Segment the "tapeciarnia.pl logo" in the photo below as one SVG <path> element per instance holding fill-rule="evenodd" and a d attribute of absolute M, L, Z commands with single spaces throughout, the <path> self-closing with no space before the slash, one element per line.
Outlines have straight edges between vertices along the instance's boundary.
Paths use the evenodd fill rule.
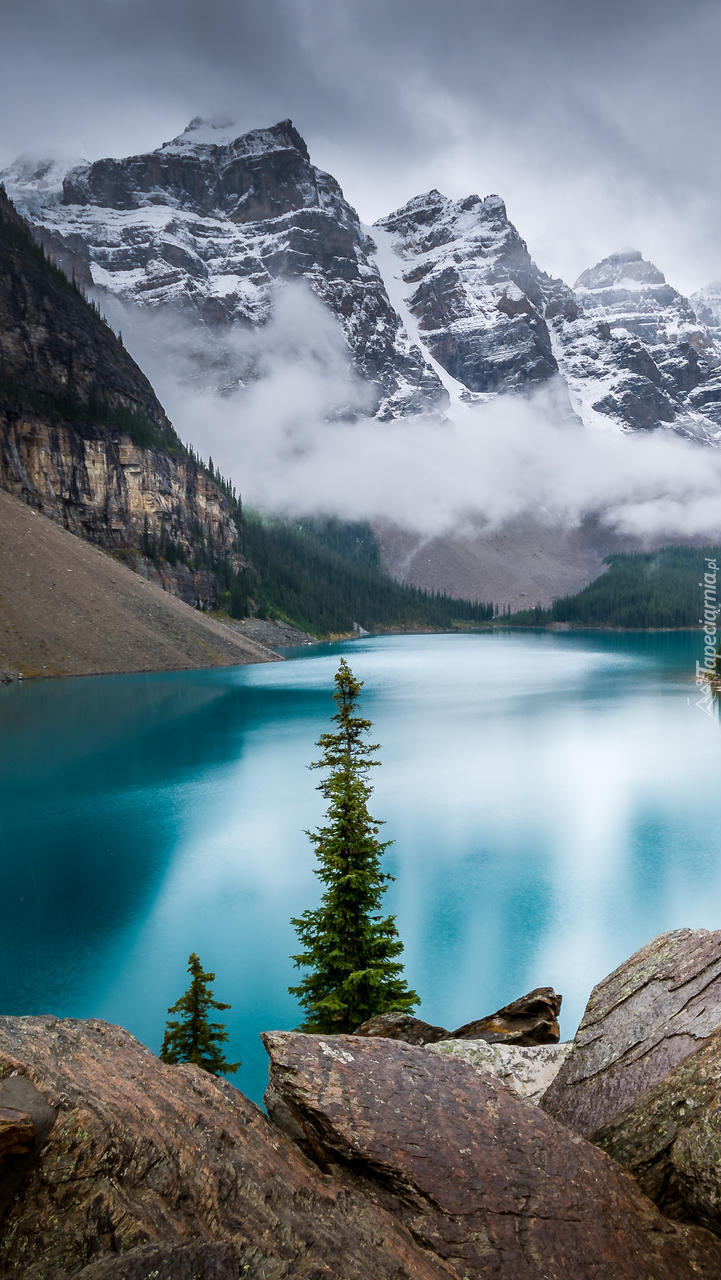
<path fill-rule="evenodd" d="M 703 579 L 698 585 L 703 588 L 703 617 L 698 620 L 703 625 L 704 647 L 703 665 L 697 659 L 695 683 L 702 693 L 695 706 L 709 715 L 713 714 L 714 694 L 710 679 L 716 675 L 717 635 L 718 620 L 717 579 L 718 569 L 716 560 L 707 557 L 705 561 L 706 569 Z"/>

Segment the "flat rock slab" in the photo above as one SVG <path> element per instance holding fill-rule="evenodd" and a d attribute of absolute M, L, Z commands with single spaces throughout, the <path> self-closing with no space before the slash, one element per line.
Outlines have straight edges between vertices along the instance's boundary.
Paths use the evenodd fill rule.
<path fill-rule="evenodd" d="M 324 1037 L 272 1032 L 263 1037 L 272 1061 L 266 1101 L 271 1115 L 284 1124 L 289 1117 L 316 1159 L 350 1189 L 361 1189 L 403 1223 L 418 1246 L 437 1255 L 459 1280 L 684 1280 L 721 1276 L 721 1243 L 702 1229 L 681 1227 L 664 1218 L 627 1173 L 594 1147 L 465 1062 L 402 1043 L 354 1037 Z"/>
<path fill-rule="evenodd" d="M 259 1280 L 336 1280 L 448 1280 L 448 1270 L 429 1253 L 418 1248 L 401 1224 L 367 1197 L 323 1174 L 235 1088 L 194 1066 L 166 1066 L 123 1029 L 98 1021 L 0 1017 L 0 1087 L 39 1095 L 56 1120 L 10 1204 L 0 1232 L 0 1277 L 4 1280 L 65 1280 L 85 1272 L 89 1280 L 144 1280 L 159 1269 L 159 1278 L 226 1280 L 233 1260 L 237 1275 Z"/>
<path fill-rule="evenodd" d="M 557 1043 L 560 1038 L 558 1019 L 563 997 L 549 987 L 535 989 L 494 1013 L 483 1018 L 463 1025 L 452 1033 L 454 1039 L 482 1039 L 490 1043 L 500 1043 L 530 1045 Z"/>
<path fill-rule="evenodd" d="M 678 1220 L 697 1222 L 721 1236 L 721 1030 L 712 1034 L 696 1052 L 688 1056 L 667 1074 L 659 1084 L 644 1093 L 634 1106 L 622 1112 L 592 1135 L 592 1141 L 631 1171 L 645 1193 L 656 1202 L 666 1215 Z"/>
<path fill-rule="evenodd" d="M 721 1025 L 721 931 L 682 929 L 663 934 L 641 949 L 594 988 L 569 1055 L 543 1099 L 543 1108 L 577 1132 L 587 1136 L 611 1120 L 613 1116 L 635 1103 L 646 1090 L 656 1085 L 679 1062 L 700 1047 L 705 1038 Z"/>
<path fill-rule="evenodd" d="M 527 1046 L 491 1043 L 480 1040 L 476 1041 L 449 1039 L 428 1045 L 429 1051 L 444 1055 L 450 1055 L 468 1063 L 480 1072 L 491 1074 L 513 1090 L 520 1097 L 537 1104 L 552 1082 L 571 1049 L 571 1044 Z"/>

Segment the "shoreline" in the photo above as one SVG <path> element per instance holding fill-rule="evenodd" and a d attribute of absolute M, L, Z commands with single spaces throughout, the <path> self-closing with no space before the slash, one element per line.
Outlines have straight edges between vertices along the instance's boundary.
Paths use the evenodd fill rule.
<path fill-rule="evenodd" d="M 445 635 L 531 632 L 559 634 L 594 632 L 617 634 L 675 634 L 703 632 L 702 627 L 620 627 L 600 624 L 592 625 L 553 624 L 530 626 L 517 626 L 494 622 L 475 627 L 461 626 L 450 628 L 417 627 L 401 628 L 381 628 L 375 631 L 338 633 L 323 637 L 313 637 L 287 623 L 268 620 L 245 619 L 232 624 L 211 615 L 202 615 L 211 619 L 231 632 L 251 641 L 258 652 L 258 656 L 241 662 L 221 661 L 185 663 L 174 666 L 145 665 L 76 672 L 33 671 L 13 673 L 0 667 L 0 688 L 48 680 L 65 680 L 124 675 L 142 675 L 216 669 L 288 660 L 280 650 L 288 648 L 321 646 L 383 636 Z M 281 635 L 269 644 L 271 629 L 281 629 Z M 260 626 L 268 629 L 267 639 L 260 640 L 258 633 Z M 252 638 L 243 624 L 254 624 Z M 714 685 L 721 692 L 721 678 Z"/>

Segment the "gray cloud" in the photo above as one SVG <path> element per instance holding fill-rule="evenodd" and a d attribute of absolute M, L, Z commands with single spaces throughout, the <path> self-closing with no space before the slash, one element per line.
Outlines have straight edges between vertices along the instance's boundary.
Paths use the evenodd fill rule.
<path fill-rule="evenodd" d="M 291 115 L 309 143 L 313 160 L 334 172 L 363 217 L 369 221 L 433 185 L 451 195 L 500 191 L 539 264 L 572 280 L 586 265 L 622 245 L 635 244 L 660 264 L 674 284 L 688 291 L 721 274 L 718 228 L 721 199 L 721 156 L 715 138 L 721 94 L 717 72 L 721 31 L 721 9 L 711 0 L 639 0 L 588 7 L 568 1 L 485 0 L 377 0 L 264 0 L 263 5 L 242 0 L 101 0 L 4 0 L 0 67 L 6 107 L 0 161 L 7 162 L 22 152 L 96 156 L 148 149 L 180 131 L 193 114 L 230 114 L 242 130 Z"/>
<path fill-rule="evenodd" d="M 456 406 L 447 418 L 428 415 L 386 423 L 366 418 L 368 388 L 351 374 L 343 333 L 333 316 L 302 282 L 279 288 L 271 320 L 258 331 L 229 331 L 218 348 L 218 335 L 206 334 L 190 321 L 127 308 L 108 298 L 110 319 L 122 327 L 125 343 L 148 371 L 177 429 L 234 480 L 247 503 L 273 513 L 301 516 L 317 512 L 352 519 L 386 520 L 390 512 L 398 526 L 423 536 L 496 531 L 528 515 L 550 529 L 574 529 L 588 517 L 632 543 L 653 545 L 678 538 L 711 541 L 721 534 L 721 452 L 689 443 L 669 431 L 623 435 L 611 429 L 585 429 L 569 413 L 564 387 L 551 383 L 530 397 L 507 395 L 477 407 Z M 215 356 L 228 388 L 220 393 L 192 377 L 202 342 Z M 230 387 L 233 371 L 255 370 L 242 386 Z"/>

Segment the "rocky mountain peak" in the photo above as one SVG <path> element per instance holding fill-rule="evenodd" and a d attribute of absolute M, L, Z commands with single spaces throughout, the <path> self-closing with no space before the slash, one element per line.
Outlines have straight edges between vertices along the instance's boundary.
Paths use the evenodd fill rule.
<path fill-rule="evenodd" d="M 241 132 L 233 121 L 221 118 L 207 119 L 196 115 L 179 136 L 161 145 L 160 151 L 165 151 L 213 147 L 229 151 L 235 156 L 248 156 L 277 151 L 296 150 L 309 163 L 310 157 L 306 143 L 289 118 L 269 127 Z"/>
<path fill-rule="evenodd" d="M 651 262 L 643 258 L 638 250 L 612 254 L 581 274 L 574 287 L 585 313 L 602 313 L 612 332 L 623 330 L 652 345 L 686 341 L 700 349 L 707 345 L 707 337 L 702 332 L 690 302 L 666 281 L 664 274 Z"/>
<path fill-rule="evenodd" d="M 577 290 L 592 290 L 619 287 L 629 289 L 635 287 L 666 285 L 665 275 L 651 262 L 643 258 L 641 251 L 633 249 L 619 252 L 610 255 L 582 273 L 573 287 Z"/>
<path fill-rule="evenodd" d="M 170 307 L 217 330 L 231 324 L 263 325 L 272 313 L 277 284 L 301 279 L 329 308 L 345 331 L 351 365 L 374 387 L 376 413 L 385 418 L 437 407 L 448 395 L 461 398 L 524 390 L 561 372 L 575 412 L 586 422 L 623 429 L 654 429 L 662 424 L 709 441 L 718 438 L 721 421 L 721 303 L 705 291 L 703 318 L 636 247 L 611 254 L 581 274 L 573 290 L 536 266 L 499 193 L 450 198 L 435 187 L 416 196 L 370 228 L 363 227 L 336 180 L 313 165 L 305 142 L 290 119 L 243 133 L 228 119 L 195 117 L 178 136 L 147 154 L 80 164 L 67 173 L 61 190 L 57 167 L 16 165 L 4 174 L 10 191 L 48 249 L 80 281 L 143 308 Z M 229 354 L 222 368 L 223 387 L 254 375 Z M 218 360 L 212 359 L 205 373 L 217 378 Z"/>
<path fill-rule="evenodd" d="M 695 312 L 700 323 L 707 327 L 716 339 L 721 342 L 721 280 L 717 280 L 692 294 L 689 300 Z"/>
<path fill-rule="evenodd" d="M 541 281 L 548 281 L 531 260 L 525 243 L 508 218 L 505 203 L 498 195 L 474 195 L 453 201 L 435 190 L 415 198 L 376 225 L 375 230 L 389 236 L 391 250 L 401 260 L 406 305 L 432 358 L 470 394 L 520 389 L 558 372 L 544 316 L 545 299 Z"/>

